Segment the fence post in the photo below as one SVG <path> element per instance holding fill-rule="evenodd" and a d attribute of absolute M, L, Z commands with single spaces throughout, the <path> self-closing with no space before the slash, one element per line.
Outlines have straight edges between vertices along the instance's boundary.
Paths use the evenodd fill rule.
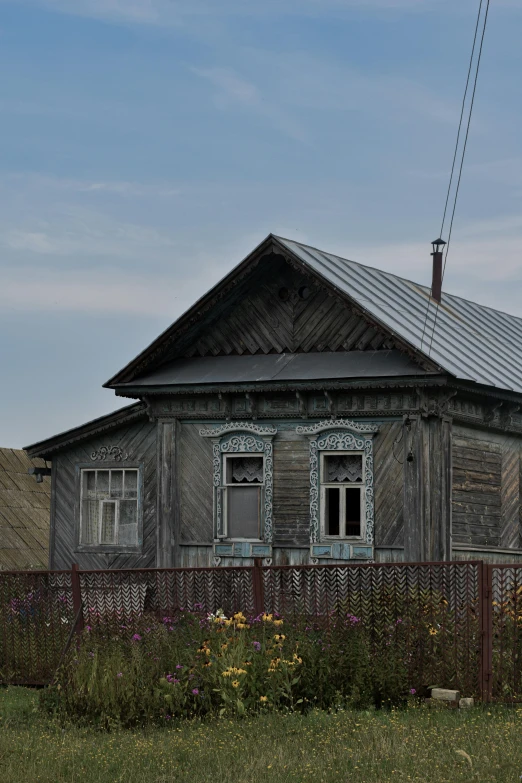
<path fill-rule="evenodd" d="M 262 561 L 260 558 L 254 558 L 254 565 L 252 571 L 253 588 L 254 614 L 257 616 L 263 613 L 264 609 L 264 595 L 263 584 Z"/>
<path fill-rule="evenodd" d="M 492 566 L 483 561 L 481 565 L 480 574 L 481 572 L 480 587 L 481 593 L 480 597 L 481 603 L 481 655 L 480 680 L 482 702 L 489 703 L 492 697 L 492 648 L 493 644 L 492 601 Z"/>
<path fill-rule="evenodd" d="M 81 587 L 80 583 L 78 562 L 71 565 L 71 580 L 73 604 L 73 608 L 74 614 L 78 619 L 76 623 L 76 633 L 80 634 L 84 627 L 84 621 L 82 607 Z"/>

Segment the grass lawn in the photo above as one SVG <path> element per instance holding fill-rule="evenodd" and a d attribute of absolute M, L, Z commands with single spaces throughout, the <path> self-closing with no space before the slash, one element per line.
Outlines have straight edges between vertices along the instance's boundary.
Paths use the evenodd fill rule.
<path fill-rule="evenodd" d="M 189 723 L 142 731 L 117 731 L 107 734 L 90 729 L 60 728 L 38 713 L 38 693 L 22 688 L 0 689 L 0 783 L 63 783 L 211 783 L 318 781 L 356 781 L 360 783 L 387 783 L 391 781 L 438 783 L 460 781 L 518 781 L 522 773 L 522 709 L 500 708 L 455 711 L 418 708 L 393 712 L 341 712 L 336 714 L 314 713 L 307 716 L 272 714 L 240 721 L 218 720 Z"/>

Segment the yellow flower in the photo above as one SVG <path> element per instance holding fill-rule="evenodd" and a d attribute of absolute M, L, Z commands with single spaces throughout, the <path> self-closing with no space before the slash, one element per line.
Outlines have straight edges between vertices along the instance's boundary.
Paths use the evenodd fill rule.
<path fill-rule="evenodd" d="M 227 670 L 222 673 L 222 676 L 227 677 L 231 676 L 232 672 Z"/>
<path fill-rule="evenodd" d="M 246 620 L 246 618 L 242 612 L 237 612 L 237 613 L 233 615 L 233 619 L 239 622 L 240 622 L 244 623 Z"/>
<path fill-rule="evenodd" d="M 283 625 L 283 620 L 279 619 L 277 619 L 273 621 L 273 623 L 275 626 L 279 626 Z"/>
<path fill-rule="evenodd" d="M 260 696 L 260 702 L 265 703 L 268 701 L 268 697 L 266 696 Z"/>
<path fill-rule="evenodd" d="M 204 667 L 210 667 L 212 665 L 210 661 L 207 661 L 204 665 Z"/>
<path fill-rule="evenodd" d="M 238 622 L 236 626 L 239 629 L 248 629 L 250 626 L 247 624 L 242 622 Z"/>
<path fill-rule="evenodd" d="M 281 642 L 285 640 L 286 638 L 286 636 L 282 634 L 275 634 L 274 636 L 274 640 L 277 642 Z"/>
<path fill-rule="evenodd" d="M 232 686 L 235 688 L 237 688 L 239 685 L 240 684 L 238 680 L 236 680 L 232 682 Z"/>
<path fill-rule="evenodd" d="M 265 622 L 272 622 L 273 620 L 273 616 L 274 615 L 270 614 L 263 613 L 263 614 L 261 617 L 262 621 Z"/>
<path fill-rule="evenodd" d="M 228 647 L 228 643 L 224 643 L 221 645 L 221 649 L 226 649 Z"/>
<path fill-rule="evenodd" d="M 429 629 L 429 634 L 432 636 L 437 635 L 438 632 L 435 628 L 431 627 Z"/>

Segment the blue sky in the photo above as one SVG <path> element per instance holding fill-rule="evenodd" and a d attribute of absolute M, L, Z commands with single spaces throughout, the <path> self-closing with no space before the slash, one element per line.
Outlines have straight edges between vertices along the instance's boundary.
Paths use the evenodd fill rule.
<path fill-rule="evenodd" d="M 271 231 L 430 284 L 430 243 L 439 230 L 478 0 L 107 0 L 0 0 L 0 357 L 2 373 L 0 444 L 18 448 L 120 407 L 123 401 L 100 387 Z M 445 283 L 446 290 L 522 316 L 522 104 L 520 91 L 522 0 L 495 0 L 491 7 L 472 128 Z"/>

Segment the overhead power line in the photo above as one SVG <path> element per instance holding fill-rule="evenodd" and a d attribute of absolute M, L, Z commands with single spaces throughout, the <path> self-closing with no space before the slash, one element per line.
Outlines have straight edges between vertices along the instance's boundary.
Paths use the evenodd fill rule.
<path fill-rule="evenodd" d="M 479 50 L 476 60 L 472 94 L 467 119 L 466 132 L 460 158 L 459 172 L 454 195 L 451 217 L 442 272 L 442 280 L 444 279 L 458 197 L 462 176 L 464 162 L 472 116 L 480 66 L 483 46 L 490 4 L 490 0 L 486 0 L 485 12 L 483 16 Z M 462 104 L 450 176 L 439 236 L 442 237 L 453 180 L 465 110 L 466 100 L 468 92 L 474 59 L 484 0 L 480 0 L 468 70 Z M 437 300 L 428 353 L 430 356 L 437 322 L 440 303 Z M 431 295 L 428 301 L 421 340 L 421 351 L 423 346 L 431 303 Z"/>

